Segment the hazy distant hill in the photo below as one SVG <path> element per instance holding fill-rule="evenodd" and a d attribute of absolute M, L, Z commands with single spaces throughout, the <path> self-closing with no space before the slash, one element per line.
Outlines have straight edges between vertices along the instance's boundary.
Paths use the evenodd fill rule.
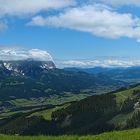
<path fill-rule="evenodd" d="M 132 83 L 139 83 L 140 81 L 140 67 L 139 67 L 133 66 L 135 67 L 117 67 L 119 68 L 115 67 L 117 68 L 113 67 L 115 68 L 107 67 L 102 67 L 86 68 L 64 68 L 65 71 L 83 72 L 85 72 L 91 74 L 101 74 L 105 75 L 109 77 L 112 77 L 114 79 L 125 81 Z"/>

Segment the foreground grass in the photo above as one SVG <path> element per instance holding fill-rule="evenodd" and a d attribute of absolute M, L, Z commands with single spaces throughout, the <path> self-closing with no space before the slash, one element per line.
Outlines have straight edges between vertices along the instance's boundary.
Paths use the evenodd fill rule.
<path fill-rule="evenodd" d="M 30 137 L 14 136 L 10 136 L 0 135 L 0 140 L 140 140 L 140 129 L 133 129 L 135 130 L 120 131 L 116 132 L 104 133 L 99 135 L 87 136 L 60 136 L 56 137 L 46 136 L 36 136 Z"/>

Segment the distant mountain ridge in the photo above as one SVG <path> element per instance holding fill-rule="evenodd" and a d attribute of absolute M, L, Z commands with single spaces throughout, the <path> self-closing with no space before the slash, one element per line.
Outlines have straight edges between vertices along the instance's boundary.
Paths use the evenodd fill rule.
<path fill-rule="evenodd" d="M 83 72 L 85 72 L 91 74 L 101 74 L 105 75 L 109 77 L 113 77 L 111 78 L 119 80 L 127 81 L 133 84 L 138 83 L 140 83 L 140 67 L 138 66 L 134 66 L 132 67 L 102 67 L 86 68 L 73 68 L 75 67 L 69 68 L 64 68 L 65 71 Z"/>

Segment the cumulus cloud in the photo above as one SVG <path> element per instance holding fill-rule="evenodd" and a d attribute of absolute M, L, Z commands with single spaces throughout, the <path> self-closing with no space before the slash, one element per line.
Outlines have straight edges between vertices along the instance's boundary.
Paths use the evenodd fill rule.
<path fill-rule="evenodd" d="M 140 18 L 136 17 L 129 13 L 126 13 L 122 14 L 117 12 L 106 6 L 98 4 L 91 4 L 85 6 L 67 9 L 65 12 L 58 14 L 60 15 L 46 17 L 46 18 L 42 16 L 37 16 L 33 17 L 31 22 L 27 25 L 34 26 L 49 26 L 65 28 L 84 32 L 88 32 L 96 36 L 108 38 L 118 38 L 122 37 L 135 38 L 138 42 L 140 39 Z"/>
<path fill-rule="evenodd" d="M 35 0 L 37 1 L 33 0 L 0 0 L 0 14 L 1 16 L 6 15 L 10 15 L 15 16 L 24 15 L 33 14 L 37 13 L 41 11 L 45 11 L 51 9 L 58 9 L 69 6 L 75 4 L 75 1 L 73 0 Z"/>
<path fill-rule="evenodd" d="M 4 60 L 7 61 L 14 60 L 12 61 L 17 60 L 21 60 L 32 59 L 40 61 L 53 61 L 53 59 L 51 55 L 46 51 L 38 49 L 25 50 L 12 48 L 8 48 L 4 49 L 0 49 L 0 60 Z"/>
<path fill-rule="evenodd" d="M 124 59 L 118 59 L 120 58 L 116 59 L 118 58 L 114 59 L 109 58 L 107 59 L 103 59 L 87 60 L 76 60 L 64 61 L 62 64 L 63 67 L 81 67 L 85 68 L 96 67 L 127 67 L 136 66 L 140 66 L 140 59 L 130 59 L 132 60 Z"/>

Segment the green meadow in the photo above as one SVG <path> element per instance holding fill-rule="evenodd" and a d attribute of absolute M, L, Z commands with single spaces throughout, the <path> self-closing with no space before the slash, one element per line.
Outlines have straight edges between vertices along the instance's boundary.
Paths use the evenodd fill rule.
<path fill-rule="evenodd" d="M 106 133 L 101 134 L 97 135 L 80 136 L 22 136 L 24 137 L 20 136 L 12 136 L 0 135 L 0 140 L 140 140 L 140 129 L 132 129 L 134 130 L 118 131 L 117 131 Z"/>

